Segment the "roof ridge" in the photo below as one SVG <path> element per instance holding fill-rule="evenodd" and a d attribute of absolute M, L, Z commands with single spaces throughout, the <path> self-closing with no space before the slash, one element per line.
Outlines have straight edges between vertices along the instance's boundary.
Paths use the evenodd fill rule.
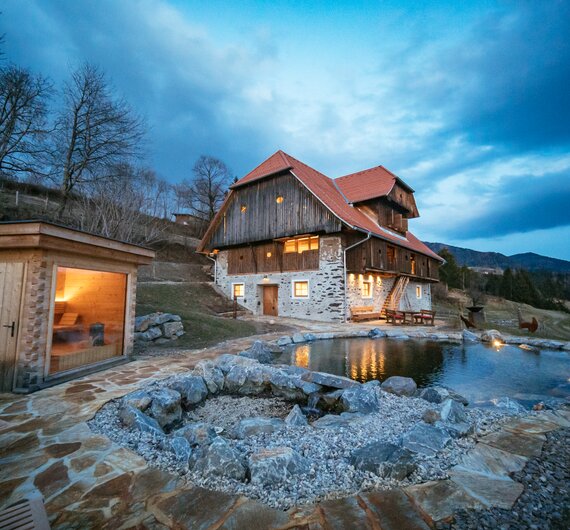
<path fill-rule="evenodd" d="M 291 163 L 291 160 L 298 164 L 327 179 L 331 181 L 335 180 L 330 177 L 328 177 L 328 176 L 305 163 L 288 154 L 284 152 L 283 153 L 285 156 L 288 163 L 292 166 L 294 166 L 295 165 Z"/>
<path fill-rule="evenodd" d="M 343 175 L 335 178 L 335 180 L 340 179 L 348 178 L 349 177 L 354 176 L 373 171 L 379 168 L 380 168 L 386 171 L 392 175 L 393 177 L 398 178 L 397 176 L 382 165 L 377 165 L 379 166 L 375 166 L 362 170 L 356 172 Z"/>

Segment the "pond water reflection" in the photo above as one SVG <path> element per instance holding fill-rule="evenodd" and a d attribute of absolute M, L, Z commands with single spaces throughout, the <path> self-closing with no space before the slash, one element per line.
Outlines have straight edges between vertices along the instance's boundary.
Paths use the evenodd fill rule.
<path fill-rule="evenodd" d="M 570 392 L 570 358 L 567 352 L 546 350 L 531 352 L 509 345 L 498 348 L 478 343 L 470 344 L 456 344 L 425 340 L 363 339 L 362 338 L 325 340 L 291 346 L 277 359 L 276 363 L 293 364 L 313 370 L 343 375 L 362 382 L 376 379 L 382 381 L 393 375 L 412 377 L 420 387 L 435 385 L 449 386 L 464 395 L 473 403 L 482 403 L 502 395 L 517 399 L 527 405 L 540 400 L 553 401 L 569 400 Z"/>

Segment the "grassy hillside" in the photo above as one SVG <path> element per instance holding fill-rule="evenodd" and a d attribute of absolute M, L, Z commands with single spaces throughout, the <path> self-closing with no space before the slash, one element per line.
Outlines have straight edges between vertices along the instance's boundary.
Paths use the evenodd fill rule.
<path fill-rule="evenodd" d="M 253 335 L 258 331 L 253 323 L 216 316 L 216 312 L 228 310 L 227 302 L 214 291 L 212 287 L 207 284 L 194 283 L 178 284 L 151 284 L 139 283 L 137 290 L 137 296 L 136 315 L 142 315 L 158 311 L 174 313 L 181 316 L 185 328 L 186 334 L 177 341 L 163 346 L 168 348 L 177 347 L 191 349 L 205 347 L 228 339 Z"/>

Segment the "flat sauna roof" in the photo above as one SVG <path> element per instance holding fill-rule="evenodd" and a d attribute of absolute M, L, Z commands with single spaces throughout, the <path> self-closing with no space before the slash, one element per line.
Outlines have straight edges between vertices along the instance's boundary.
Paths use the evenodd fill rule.
<path fill-rule="evenodd" d="M 11 222 L 0 222 L 0 250 L 17 249 L 36 249 L 58 251 L 92 256 L 94 252 L 98 252 L 97 256 L 120 261 L 136 262 L 141 264 L 148 263 L 156 256 L 154 251 L 144 247 L 96 235 L 44 221 L 15 221 Z"/>

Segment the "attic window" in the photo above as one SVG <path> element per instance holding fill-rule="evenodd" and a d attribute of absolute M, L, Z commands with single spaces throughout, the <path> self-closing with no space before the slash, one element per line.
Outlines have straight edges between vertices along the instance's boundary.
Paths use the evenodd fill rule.
<path fill-rule="evenodd" d="M 241 213 L 245 213 L 247 210 L 247 206 L 245 205 L 241 205 L 241 208 L 240 209 Z"/>
<path fill-rule="evenodd" d="M 276 199 L 276 203 L 279 204 L 283 203 L 284 198 L 282 197 L 284 196 L 278 195 Z"/>

